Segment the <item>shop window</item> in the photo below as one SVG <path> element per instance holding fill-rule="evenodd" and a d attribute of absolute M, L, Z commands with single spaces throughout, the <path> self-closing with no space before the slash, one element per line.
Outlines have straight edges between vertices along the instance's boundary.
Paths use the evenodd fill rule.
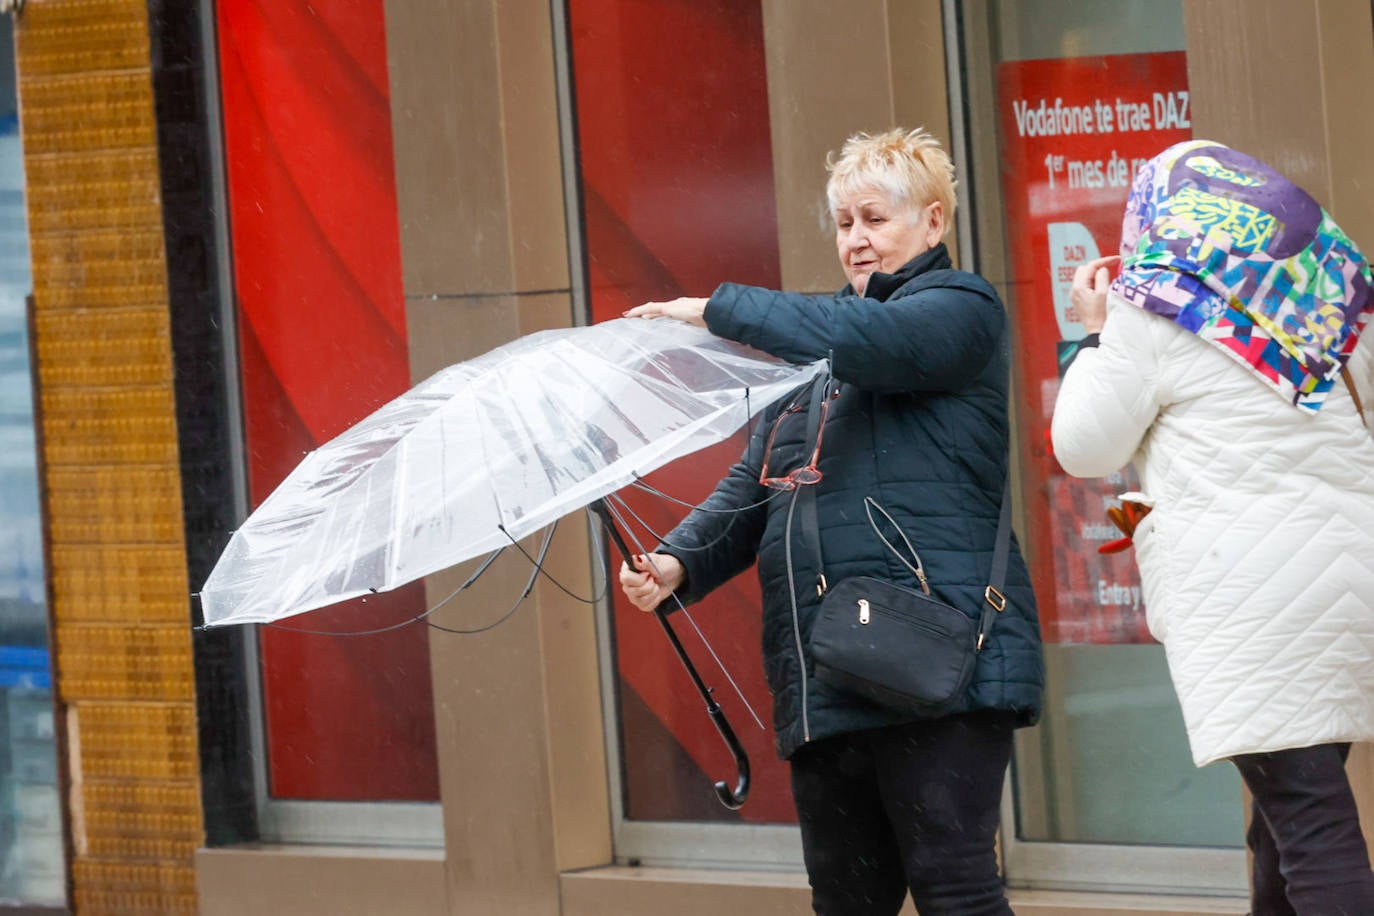
<path fill-rule="evenodd" d="M 48 638 L 35 428 L 26 302 L 31 283 L 24 197 L 24 173 L 17 114 L 12 20 L 0 17 L 0 908 L 8 904 L 63 905 L 66 898 L 64 835 L 59 792 Z"/>
<path fill-rule="evenodd" d="M 1084 332 L 1069 308 L 1068 291 L 1074 266 L 1118 248 L 1122 213 L 1134 171 L 1143 160 L 1192 134 L 1181 0 L 1120 3 L 1101 0 L 946 3 L 946 16 L 957 28 L 969 161 L 964 165 L 977 269 L 999 286 L 1012 310 L 1017 361 L 1015 372 L 1023 543 L 1032 567 L 1046 645 L 1046 712 L 1041 726 L 1020 734 L 1004 835 L 1010 881 L 1023 886 L 1150 887 L 1179 891 L 1227 892 L 1243 889 L 1242 812 L 1240 778 L 1229 764 L 1195 769 L 1161 647 L 1149 636 L 1132 554 L 1100 555 L 1094 548 L 1118 536 L 1103 509 L 1135 484 L 1129 470 L 1103 480 L 1079 481 L 1061 471 L 1049 449 L 1049 425 L 1064 358 Z"/>
<path fill-rule="evenodd" d="M 260 504 L 306 452 L 336 435 L 411 386 L 402 280 L 382 0 L 320 5 L 297 0 L 268 3 L 222 0 L 214 5 L 223 142 L 249 501 Z M 263 834 L 274 839 L 430 842 L 439 840 L 438 805 L 395 804 L 438 801 L 438 781 L 427 630 L 419 625 L 361 637 L 318 635 L 373 630 L 413 617 L 426 605 L 423 585 L 416 583 L 388 593 L 346 603 L 259 628 L 256 646 Z"/>
<path fill-rule="evenodd" d="M 720 0 L 688 4 L 666 0 L 569 0 L 566 20 L 574 92 L 589 322 L 605 321 L 642 302 L 709 293 L 724 279 L 776 288 L 781 282 L 761 3 Z M 750 800 L 736 812 L 721 806 L 710 786 L 716 779 L 734 785 L 735 765 L 653 618 L 637 611 L 614 592 L 612 614 L 616 844 L 618 858 L 790 863 L 801 864 L 795 828 L 767 826 L 795 824 L 786 765 L 775 756 L 771 728 L 756 723 L 681 613 L 673 620 L 745 747 L 754 770 Z M 759 661 L 760 601 L 756 578 L 746 571 L 690 612 L 764 724 L 770 723 L 771 703 Z M 649 482 L 689 505 L 705 497 L 744 446 L 741 436 L 656 473 Z M 658 496 L 626 492 L 627 500 L 649 527 L 635 532 L 650 548 L 687 510 Z M 704 824 L 733 825 L 739 829 L 702 833 Z"/>

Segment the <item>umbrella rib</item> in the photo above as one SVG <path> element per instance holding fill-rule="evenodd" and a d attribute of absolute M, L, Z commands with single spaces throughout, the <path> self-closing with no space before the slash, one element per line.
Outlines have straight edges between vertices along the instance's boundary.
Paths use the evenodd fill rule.
<path fill-rule="evenodd" d="M 441 600 L 418 615 L 392 625 L 363 631 L 327 631 L 307 629 L 283 625 L 275 622 L 264 622 L 260 626 L 296 633 L 308 635 L 353 637 L 377 635 L 399 629 L 423 621 L 433 626 L 425 619 L 443 607 L 460 593 L 472 585 L 507 548 L 502 547 L 492 552 L 466 581 Z M 195 629 L 203 630 L 208 628 L 201 626 Z"/>
<path fill-rule="evenodd" d="M 731 531 L 741 512 L 752 507 L 748 506 L 732 509 L 708 510 L 719 513 L 728 513 L 733 515 L 723 531 L 710 541 L 703 544 L 694 546 L 680 545 L 667 540 L 666 536 L 660 534 L 651 526 L 622 499 L 617 497 L 623 508 L 641 527 L 658 541 L 670 547 L 688 552 L 698 552 L 708 550 L 723 540 Z M 776 496 L 771 496 L 765 500 L 754 505 L 763 505 Z M 651 488 L 648 492 L 655 492 Z M 777 491 L 777 495 L 784 491 Z"/>
<path fill-rule="evenodd" d="M 710 507 L 700 504 L 695 504 L 674 496 L 650 484 L 638 473 L 634 473 L 631 485 L 643 492 L 659 497 L 667 501 L 692 510 L 710 514 L 736 514 L 766 505 L 787 491 L 780 490 L 770 491 L 766 497 L 756 502 L 733 508 L 720 508 Z M 644 527 L 649 530 L 649 526 L 645 523 Z"/>
<path fill-rule="evenodd" d="M 536 567 L 537 572 L 570 598 L 584 604 L 593 605 L 598 603 L 605 598 L 609 580 L 609 571 L 606 572 L 606 579 L 601 589 L 590 598 L 584 598 L 574 592 L 549 573 L 543 567 L 544 558 L 546 550 L 541 552 L 538 558 L 532 557 L 514 538 L 504 526 L 499 526 L 502 533 L 511 541 L 511 545 Z M 551 526 L 555 530 L 558 523 L 556 519 Z"/>
<path fill-rule="evenodd" d="M 518 599 L 494 621 L 481 627 L 469 629 L 448 627 L 426 620 L 427 626 L 448 633 L 462 635 L 476 635 L 492 630 L 506 622 L 528 598 L 532 591 L 551 543 L 556 526 L 555 524 L 548 527 L 530 578 Z"/>

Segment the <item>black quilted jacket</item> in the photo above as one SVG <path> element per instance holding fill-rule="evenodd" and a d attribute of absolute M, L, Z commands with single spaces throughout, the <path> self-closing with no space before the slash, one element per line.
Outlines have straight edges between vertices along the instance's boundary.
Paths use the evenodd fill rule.
<path fill-rule="evenodd" d="M 712 296 L 704 314 L 711 332 L 801 364 L 829 356 L 841 393 L 829 406 L 819 461 L 816 507 L 826 577 L 831 585 L 849 576 L 870 575 L 914 586 L 914 577 L 884 546 L 869 525 L 862 500 L 871 495 L 901 526 L 920 554 L 935 594 L 976 618 L 988 577 L 1007 465 L 1008 338 L 1004 308 L 992 286 L 976 275 L 950 269 L 947 250 L 940 244 L 891 275 L 874 274 L 862 299 L 848 287 L 836 296 L 808 296 L 724 283 Z M 680 559 L 687 572 L 682 599 L 695 601 L 757 561 L 763 596 L 763 652 L 766 675 L 773 697 L 778 753 L 787 758 L 806 741 L 911 719 L 816 681 L 808 644 L 818 604 L 815 553 L 802 541 L 799 514 L 788 512 L 794 495 L 764 488 L 758 482 L 767 432 L 791 402 L 803 407 L 779 420 L 768 466 L 772 477 L 805 463 L 815 443 L 807 438 L 807 394 L 802 391 L 765 411 L 743 456 L 702 505 L 706 509 L 750 507 L 736 514 L 695 510 L 658 547 Z M 1019 548 L 1014 545 L 1006 584 L 1007 610 L 997 618 L 960 710 L 985 708 L 1017 710 L 1028 725 L 1039 716 L 1044 670 L 1034 598 Z"/>

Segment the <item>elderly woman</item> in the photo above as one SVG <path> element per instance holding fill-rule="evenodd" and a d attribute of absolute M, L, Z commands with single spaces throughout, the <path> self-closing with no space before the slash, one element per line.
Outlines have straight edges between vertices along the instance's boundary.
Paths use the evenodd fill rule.
<path fill-rule="evenodd" d="M 952 164 L 937 142 L 922 130 L 853 135 L 831 163 L 827 191 L 839 259 L 849 284 L 835 296 L 812 296 L 724 283 L 709 298 L 645 304 L 626 313 L 632 317 L 670 317 L 706 326 L 714 333 L 798 363 L 828 358 L 839 389 L 820 399 L 803 391 L 766 412 L 740 462 L 652 554 L 621 570 L 621 586 L 634 605 L 650 610 L 676 592 L 681 601 L 695 601 L 757 561 L 762 588 L 765 671 L 773 695 L 777 750 L 789 761 L 815 913 L 854 916 L 898 913 L 908 888 L 922 916 L 1008 914 L 993 845 L 1014 727 L 1033 723 L 1039 714 L 1043 673 L 1034 597 L 1020 552 L 1013 545 L 1003 590 L 1008 602 L 987 634 L 968 689 L 943 706 L 918 712 L 882 705 L 818 679 L 809 641 L 826 582 L 864 574 L 915 588 L 918 578 L 887 542 L 907 540 L 920 555 L 933 594 L 976 620 L 984 603 L 1008 471 L 1008 333 L 1005 309 L 989 282 L 954 268 L 943 242 L 955 207 Z M 871 524 L 869 506 L 886 512 L 883 524 Z"/>
<path fill-rule="evenodd" d="M 1359 338 L 1374 303 L 1369 267 L 1354 245 L 1309 195 L 1261 162 L 1208 140 L 1174 145 L 1144 166 L 1134 184 L 1123 225 L 1121 274 L 1112 282 L 1106 258 L 1079 268 L 1072 299 L 1090 335 L 1062 383 L 1052 422 L 1055 455 L 1070 474 L 1099 477 L 1133 460 L 1143 487 L 1132 499 L 1150 510 L 1133 532 L 1151 632 L 1164 644 L 1197 765 L 1231 759 L 1252 791 L 1253 914 L 1374 913 L 1374 881 L 1343 764 L 1352 741 L 1374 739 L 1374 445 L 1359 408 L 1374 392 L 1370 347 Z"/>

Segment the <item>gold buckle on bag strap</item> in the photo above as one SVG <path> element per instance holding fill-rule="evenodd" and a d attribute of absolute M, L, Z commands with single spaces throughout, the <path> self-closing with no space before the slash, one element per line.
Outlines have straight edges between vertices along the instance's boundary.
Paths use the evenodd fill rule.
<path fill-rule="evenodd" d="M 1000 613 L 1005 609 L 1007 603 L 1007 599 L 998 589 L 989 584 L 985 589 L 984 597 L 986 602 L 997 612 Z M 976 645 L 976 651 L 981 651 L 984 646 L 986 634 L 981 629 L 981 624 Z"/>

